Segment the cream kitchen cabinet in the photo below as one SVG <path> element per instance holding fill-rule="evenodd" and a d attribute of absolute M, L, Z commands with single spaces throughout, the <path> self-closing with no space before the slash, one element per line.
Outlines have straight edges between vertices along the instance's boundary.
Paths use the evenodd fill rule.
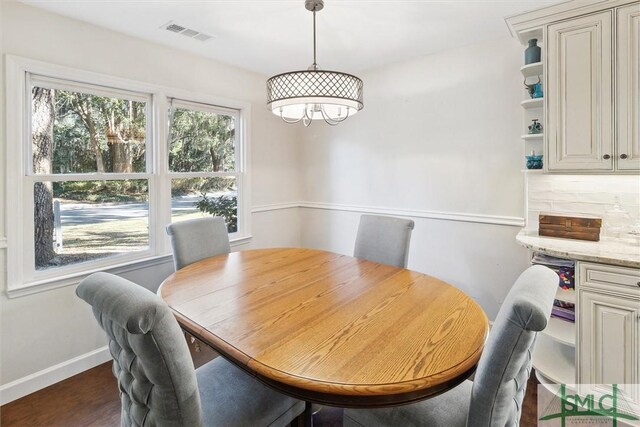
<path fill-rule="evenodd" d="M 613 11 L 609 10 L 551 24 L 547 28 L 547 66 L 546 81 L 547 119 L 546 134 L 548 171 L 613 170 L 615 153 L 614 144 L 613 85 Z"/>
<path fill-rule="evenodd" d="M 628 6 L 617 8 L 616 13 L 616 119 L 617 124 L 616 137 L 616 161 L 618 170 L 640 170 L 640 83 L 640 2 Z"/>
<path fill-rule="evenodd" d="M 549 172 L 640 172 L 640 1 L 620 0 L 576 0 L 508 17 L 506 21 L 513 34 L 525 45 L 530 38 L 536 38 L 543 47 L 543 68 L 541 72 L 544 92 L 543 115 L 544 136 L 542 140 L 545 168 Z M 523 103 L 526 109 L 531 103 Z"/>
<path fill-rule="evenodd" d="M 578 263 L 578 300 L 577 375 L 578 382 L 583 386 L 582 393 L 606 392 L 610 389 L 606 384 L 620 384 L 619 388 L 636 403 L 640 403 L 640 270 L 592 263 Z"/>

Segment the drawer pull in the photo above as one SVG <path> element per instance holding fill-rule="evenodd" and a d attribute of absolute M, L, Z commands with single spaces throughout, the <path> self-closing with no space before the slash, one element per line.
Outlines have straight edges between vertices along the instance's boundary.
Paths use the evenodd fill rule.
<path fill-rule="evenodd" d="M 603 157 L 603 159 L 607 160 L 611 158 L 612 157 L 608 154 L 604 154 Z"/>
<path fill-rule="evenodd" d="M 628 157 L 628 155 L 626 154 L 620 154 L 620 159 L 627 159 Z"/>

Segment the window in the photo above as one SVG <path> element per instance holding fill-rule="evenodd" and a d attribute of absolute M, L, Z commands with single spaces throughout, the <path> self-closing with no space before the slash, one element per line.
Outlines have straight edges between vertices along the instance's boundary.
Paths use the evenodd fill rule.
<path fill-rule="evenodd" d="M 149 175 L 147 171 L 147 144 L 151 99 L 150 95 L 110 90 L 30 75 L 30 150 L 25 151 L 31 166 L 26 178 L 33 187 L 33 251 L 33 263 L 36 271 L 61 267 L 106 257 L 149 250 Z"/>
<path fill-rule="evenodd" d="M 7 195 L 8 209 L 8 293 L 37 285 L 47 287 L 77 282 L 77 278 L 90 272 L 150 260 L 170 254 L 170 246 L 164 229 L 168 223 L 212 214 L 225 217 L 231 240 L 247 239 L 250 230 L 247 211 L 246 128 L 249 105 L 232 101 L 223 102 L 171 89 L 54 66 L 20 58 L 8 57 L 7 81 L 14 79 L 21 84 L 8 86 L 7 98 L 8 140 L 19 142 L 7 147 L 7 177 L 11 184 Z"/>
<path fill-rule="evenodd" d="M 238 156 L 236 124 L 238 120 L 237 112 L 213 106 L 172 100 L 170 105 L 169 164 L 169 171 L 171 178 L 172 208 L 172 222 L 213 214 L 225 218 L 229 233 L 237 233 L 238 229 L 237 219 L 238 207 L 238 181 L 242 176 L 237 172 Z"/>

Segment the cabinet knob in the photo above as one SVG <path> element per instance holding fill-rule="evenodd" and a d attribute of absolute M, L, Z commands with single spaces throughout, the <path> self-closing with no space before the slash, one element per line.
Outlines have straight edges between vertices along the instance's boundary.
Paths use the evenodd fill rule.
<path fill-rule="evenodd" d="M 608 154 L 604 154 L 603 157 L 603 159 L 607 160 L 611 158 L 612 157 Z"/>
<path fill-rule="evenodd" d="M 628 157 L 628 155 L 626 154 L 620 154 L 620 159 L 627 159 Z"/>

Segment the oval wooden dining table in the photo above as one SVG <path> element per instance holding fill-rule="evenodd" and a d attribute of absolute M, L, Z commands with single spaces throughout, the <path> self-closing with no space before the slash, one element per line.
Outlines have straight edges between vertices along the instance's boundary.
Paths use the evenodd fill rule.
<path fill-rule="evenodd" d="M 488 319 L 479 305 L 461 290 L 433 277 L 413 271 L 319 250 L 295 248 L 279 248 L 241 251 L 208 258 L 190 265 L 169 276 L 157 291 L 171 308 L 182 328 L 212 347 L 223 356 L 264 383 L 284 393 L 306 401 L 344 407 L 374 407 L 398 405 L 428 398 L 455 387 L 473 373 L 480 357 L 488 331 Z"/>

